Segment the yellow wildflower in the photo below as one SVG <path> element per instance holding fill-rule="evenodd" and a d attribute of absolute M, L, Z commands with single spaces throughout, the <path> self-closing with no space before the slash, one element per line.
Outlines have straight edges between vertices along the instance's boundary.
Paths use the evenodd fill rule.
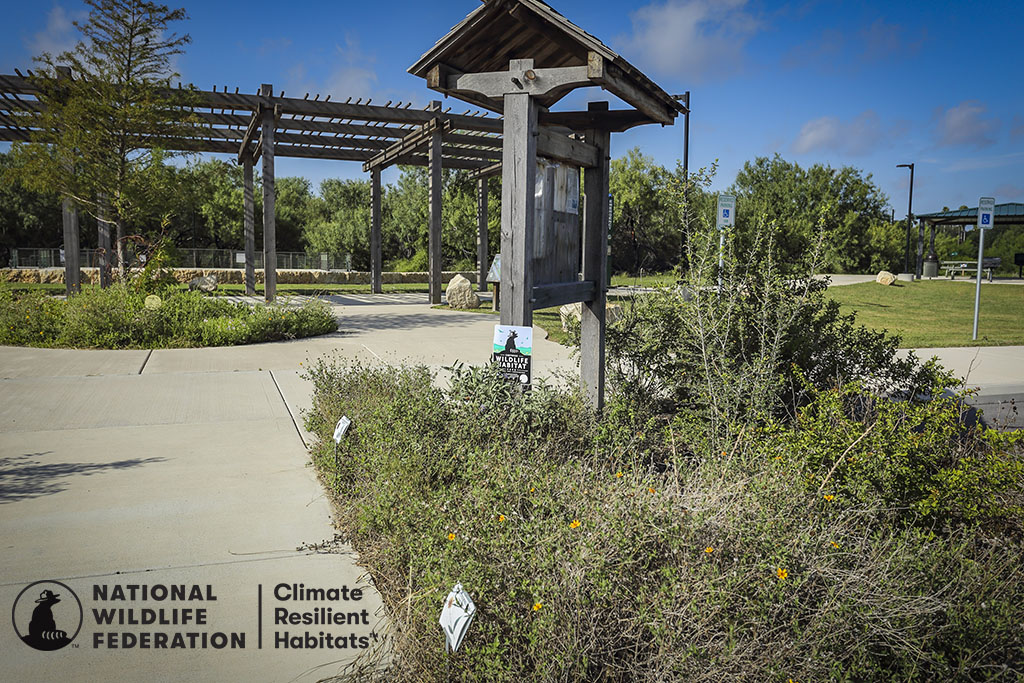
<path fill-rule="evenodd" d="M 581 524 L 579 520 L 575 519 L 570 523 L 569 527 L 572 529 L 578 528 Z"/>
<path fill-rule="evenodd" d="M 713 553 L 715 549 L 713 547 L 709 546 L 705 548 L 705 553 L 709 553 L 707 554 Z"/>
<path fill-rule="evenodd" d="M 505 521 L 506 518 L 505 517 L 503 514 L 499 514 L 498 517 L 498 521 L 501 522 Z"/>
<path fill-rule="evenodd" d="M 455 540 L 456 537 L 454 533 L 449 533 L 448 535 L 448 539 L 451 541 Z"/>
<path fill-rule="evenodd" d="M 649 493 L 653 494 L 655 493 L 655 489 L 653 487 L 649 487 Z"/>
<path fill-rule="evenodd" d="M 834 541 L 830 541 L 831 546 L 836 549 L 840 548 L 839 544 Z"/>
<path fill-rule="evenodd" d="M 622 471 L 618 471 L 615 476 L 618 478 L 622 478 L 624 476 Z"/>
<path fill-rule="evenodd" d="M 777 576 L 778 576 L 779 580 L 785 580 L 788 576 L 788 571 L 782 568 L 778 568 L 776 572 Z"/>
<path fill-rule="evenodd" d="M 826 495 L 823 496 L 823 497 L 825 501 L 830 502 L 833 500 L 834 496 L 830 494 Z"/>
<path fill-rule="evenodd" d="M 538 611 L 542 608 L 543 604 L 544 603 L 537 601 L 539 602 L 534 603 L 533 608 L 532 606 L 533 611 Z"/>

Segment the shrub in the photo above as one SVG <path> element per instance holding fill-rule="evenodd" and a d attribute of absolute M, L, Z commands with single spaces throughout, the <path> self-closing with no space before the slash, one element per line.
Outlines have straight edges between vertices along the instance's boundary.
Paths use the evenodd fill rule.
<path fill-rule="evenodd" d="M 86 288 L 79 294 L 65 301 L 37 293 L 15 294 L 6 289 L 0 290 L 0 344 L 90 348 L 148 348 L 231 345 L 300 338 L 328 333 L 337 329 L 337 323 L 330 308 L 324 301 L 312 300 L 300 306 L 233 303 L 221 298 L 206 296 L 199 292 L 164 289 L 159 307 L 146 307 L 145 302 L 149 288 L 123 283 L 117 283 L 106 289 Z"/>
<path fill-rule="evenodd" d="M 1024 590 L 1017 565 L 1022 548 L 1020 508 L 1007 504 L 1020 498 L 1020 442 L 983 432 L 943 431 L 929 447 L 907 446 L 908 435 L 925 420 L 946 424 L 960 411 L 956 401 L 910 406 L 902 421 L 884 416 L 889 404 L 850 411 L 855 388 L 813 393 L 798 422 L 780 421 L 760 430 L 748 428 L 723 451 L 706 451 L 684 417 L 652 414 L 617 396 L 599 425 L 578 394 L 543 386 L 521 396 L 486 370 L 456 371 L 448 389 L 439 389 L 425 368 L 366 367 L 320 361 L 306 375 L 314 384 L 313 408 L 305 423 L 320 438 L 313 459 L 338 504 L 339 522 L 374 577 L 392 619 L 390 659 L 353 672 L 382 680 L 650 680 L 975 680 L 1024 675 L 1019 626 L 1024 618 Z M 1005 463 L 998 480 L 971 475 L 971 494 L 1003 501 L 980 515 L 964 514 L 958 504 L 928 511 L 926 502 L 945 471 L 979 472 L 970 459 L 983 456 L 988 464 Z M 457 580 L 471 593 L 479 611 L 458 654 L 444 655 L 437 624 L 439 601 Z M 830 480 L 840 488 L 818 488 L 838 456 L 862 448 L 905 453 L 901 463 L 879 473 L 837 469 Z M 863 485 L 878 475 L 918 480 L 914 496 Z M 343 413 L 354 421 L 337 451 L 330 434 Z M 928 449 L 948 454 L 930 465 L 916 463 Z M 810 418 L 841 423 L 830 432 Z M 940 441 L 949 439 L 958 447 L 942 452 Z M 835 434 L 827 446 L 813 439 Z M 929 475 L 903 474 L 905 466 Z M 869 437 L 856 438 L 877 422 Z"/>
<path fill-rule="evenodd" d="M 691 226 L 687 248 L 689 268 L 681 275 L 681 286 L 658 290 L 627 305 L 623 319 L 608 330 L 609 378 L 616 388 L 640 404 L 653 404 L 668 412 L 687 411 L 707 423 L 709 438 L 729 438 L 728 428 L 741 426 L 749 420 L 790 417 L 818 390 L 859 381 L 875 393 L 913 396 L 918 388 L 940 383 L 955 385 L 954 379 L 932 364 L 921 366 L 913 353 L 897 357 L 899 337 L 857 326 L 854 315 L 841 315 L 838 304 L 825 296 L 826 283 L 814 278 L 826 237 L 821 229 L 814 249 L 798 262 L 782 263 L 774 239 L 779 227 L 763 221 L 746 252 L 737 254 L 732 236 L 726 237 L 722 271 L 719 275 L 719 232 L 710 225 Z"/>
<path fill-rule="evenodd" d="M 48 346 L 59 336 L 62 321 L 63 302 L 39 292 L 28 291 L 15 293 L 6 287 L 0 287 L 0 344 L 22 346 Z"/>

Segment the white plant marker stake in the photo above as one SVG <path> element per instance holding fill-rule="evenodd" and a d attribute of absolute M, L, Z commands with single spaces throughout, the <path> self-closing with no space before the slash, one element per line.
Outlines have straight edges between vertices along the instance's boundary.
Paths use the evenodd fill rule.
<path fill-rule="evenodd" d="M 470 596 L 463 588 L 460 583 L 456 583 L 452 590 L 445 598 L 439 621 L 445 636 L 446 644 L 450 652 L 454 653 L 460 646 L 476 612 L 476 608 Z"/>

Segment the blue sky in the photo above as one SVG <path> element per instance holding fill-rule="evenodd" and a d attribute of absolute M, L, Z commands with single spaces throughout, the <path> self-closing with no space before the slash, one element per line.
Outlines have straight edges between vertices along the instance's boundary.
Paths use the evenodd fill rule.
<path fill-rule="evenodd" d="M 980 195 L 994 195 L 998 202 L 1024 200 L 1024 2 L 809 2 L 776 3 L 741 0 L 552 0 L 553 7 L 641 68 L 671 94 L 692 91 L 690 167 L 695 168 L 719 161 L 716 189 L 727 187 L 745 160 L 777 153 L 804 166 L 816 163 L 854 166 L 873 175 L 899 216 L 906 213 L 909 173 L 895 164 L 915 162 L 914 209 L 918 213 L 966 204 L 974 207 Z M 179 28 L 194 40 L 175 66 L 185 80 L 203 88 L 228 86 L 252 93 L 265 81 L 292 96 L 318 92 L 336 99 L 372 97 L 374 101 L 405 100 L 421 106 L 438 97 L 405 70 L 453 25 L 478 6 L 478 0 L 283 3 L 250 0 L 185 4 L 191 18 Z M 70 21 L 86 16 L 85 4 L 63 1 L 55 3 L 8 3 L 0 33 L 0 72 L 31 67 L 31 55 L 71 47 L 77 35 Z M 613 136 L 613 157 L 635 146 L 669 167 L 682 156 L 682 120 L 674 127 L 650 126 Z M 305 175 L 315 183 L 326 177 L 360 178 L 359 163 L 278 159 L 278 175 Z M 558 108 L 579 108 L 588 99 L 608 98 L 602 91 L 589 89 L 564 100 Z M 461 112 L 461 104 L 450 98 L 446 103 Z"/>

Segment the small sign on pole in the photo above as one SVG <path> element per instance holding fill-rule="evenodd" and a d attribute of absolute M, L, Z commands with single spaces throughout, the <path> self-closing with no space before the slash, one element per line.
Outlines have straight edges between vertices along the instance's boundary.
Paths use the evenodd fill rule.
<path fill-rule="evenodd" d="M 736 197 L 733 195 L 718 195 L 717 208 L 718 206 L 717 226 L 719 230 L 729 227 L 735 226 L 735 217 Z"/>
<path fill-rule="evenodd" d="M 972 340 L 977 340 L 980 303 L 980 291 L 984 254 L 984 245 L 985 231 L 994 225 L 995 201 L 994 197 L 980 197 L 979 202 L 977 226 L 979 230 L 979 242 L 976 281 L 976 290 Z"/>
<path fill-rule="evenodd" d="M 493 344 L 492 361 L 497 364 L 499 373 L 505 378 L 518 384 L 526 390 L 530 387 L 532 372 L 531 368 L 533 327 L 521 326 L 495 325 Z"/>
<path fill-rule="evenodd" d="M 719 293 L 721 293 L 723 283 L 723 279 L 722 275 L 724 267 L 725 229 L 735 226 L 735 217 L 736 197 L 733 195 L 718 195 L 717 208 L 717 219 L 716 223 L 720 234 L 718 278 L 718 285 Z"/>
<path fill-rule="evenodd" d="M 453 653 L 459 648 L 472 621 L 476 611 L 475 605 L 470 596 L 463 588 L 460 583 L 456 583 L 445 599 L 439 621 L 445 636 L 445 640 L 448 650 Z"/>

